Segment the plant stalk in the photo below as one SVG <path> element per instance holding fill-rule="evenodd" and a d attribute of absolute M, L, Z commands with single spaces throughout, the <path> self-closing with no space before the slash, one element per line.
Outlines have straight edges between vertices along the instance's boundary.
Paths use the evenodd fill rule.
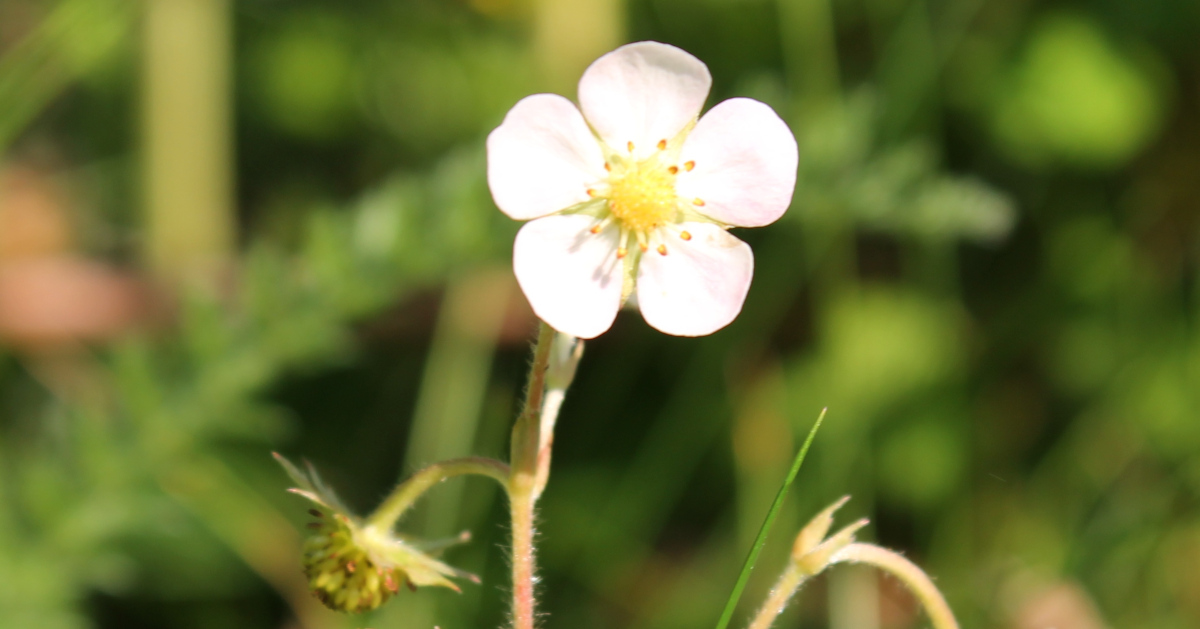
<path fill-rule="evenodd" d="M 396 487 L 393 491 L 367 520 L 367 526 L 382 530 L 390 530 L 404 513 L 428 490 L 435 485 L 452 477 L 469 474 L 486 476 L 494 479 L 507 488 L 509 484 L 510 471 L 508 465 L 493 459 L 478 457 L 469 457 L 449 460 L 434 464 L 420 470 Z"/>
<path fill-rule="evenodd" d="M 803 572 L 795 562 L 789 561 L 788 566 L 772 588 L 768 597 L 747 629 L 769 629 L 775 620 L 782 612 L 803 583 L 807 580 L 809 575 Z"/>
<path fill-rule="evenodd" d="M 944 598 L 932 581 L 919 567 L 898 553 L 873 544 L 859 542 L 850 544 L 833 556 L 831 563 L 844 562 L 868 564 L 891 574 L 901 580 L 917 598 L 926 611 L 934 629 L 959 629 L 959 625 Z"/>
<path fill-rule="evenodd" d="M 530 370 L 524 407 L 513 428 L 511 450 L 512 472 L 507 480 L 512 528 L 512 598 L 513 629 L 534 629 L 536 602 L 534 590 L 535 575 L 534 526 L 536 497 L 538 492 L 539 453 L 542 440 L 541 432 L 543 403 L 545 399 L 546 378 L 550 365 L 552 344 L 556 333 L 551 327 L 543 322 L 540 326 Z"/>

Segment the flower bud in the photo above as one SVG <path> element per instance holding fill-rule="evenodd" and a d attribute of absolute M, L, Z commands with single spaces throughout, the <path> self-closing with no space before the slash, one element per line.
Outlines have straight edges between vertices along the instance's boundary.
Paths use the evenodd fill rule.
<path fill-rule="evenodd" d="M 803 573 L 810 576 L 820 573 L 831 563 L 836 553 L 855 541 L 855 533 L 870 522 L 866 519 L 861 519 L 842 529 L 830 537 L 825 537 L 833 522 L 833 514 L 850 499 L 846 495 L 814 517 L 801 531 L 797 537 L 792 549 L 792 560 Z"/>

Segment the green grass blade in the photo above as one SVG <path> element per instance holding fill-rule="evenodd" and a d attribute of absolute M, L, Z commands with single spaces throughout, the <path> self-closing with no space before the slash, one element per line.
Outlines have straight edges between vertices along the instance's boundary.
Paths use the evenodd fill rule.
<path fill-rule="evenodd" d="M 790 470 L 771 507 L 764 521 L 749 553 L 715 629 L 727 629 L 735 609 L 742 595 L 754 566 L 763 547 L 770 529 L 780 510 L 785 498 L 799 471 L 818 430 L 823 422 L 827 409 L 823 409 L 809 433 L 797 455 Z"/>

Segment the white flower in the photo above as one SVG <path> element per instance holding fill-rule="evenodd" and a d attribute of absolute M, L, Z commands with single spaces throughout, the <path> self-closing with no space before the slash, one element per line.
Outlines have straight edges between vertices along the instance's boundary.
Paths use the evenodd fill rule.
<path fill-rule="evenodd" d="M 488 138 L 488 181 L 496 205 L 511 218 L 531 221 L 518 232 L 514 248 L 514 272 L 535 313 L 555 329 L 582 338 L 592 338 L 608 330 L 622 304 L 636 290 L 637 305 L 650 325 L 668 334 L 691 336 L 707 335 L 729 324 L 741 310 L 753 274 L 753 256 L 749 246 L 726 232 L 731 227 L 760 227 L 778 219 L 790 204 L 797 170 L 797 146 L 791 131 L 767 104 L 739 97 L 721 102 L 698 120 L 712 81 L 706 65 L 683 50 L 655 41 L 625 45 L 599 58 L 583 73 L 578 90 L 581 110 L 559 95 L 539 94 L 520 100 Z"/>

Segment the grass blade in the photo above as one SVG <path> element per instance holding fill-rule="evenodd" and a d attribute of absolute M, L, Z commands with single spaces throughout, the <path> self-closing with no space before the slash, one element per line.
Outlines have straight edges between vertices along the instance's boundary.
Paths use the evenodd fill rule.
<path fill-rule="evenodd" d="M 742 595 L 758 557 L 765 544 L 767 536 L 789 490 L 826 415 L 827 409 L 823 409 L 817 419 L 797 455 L 790 470 L 771 507 L 762 525 L 744 564 L 715 629 L 727 629 L 735 609 Z"/>

